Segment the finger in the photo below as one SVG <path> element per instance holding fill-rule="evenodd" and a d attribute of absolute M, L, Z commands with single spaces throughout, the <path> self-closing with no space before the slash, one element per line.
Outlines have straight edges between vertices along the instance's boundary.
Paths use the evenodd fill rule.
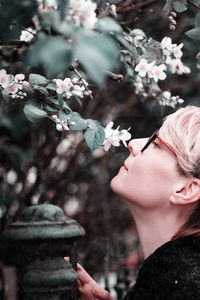
<path fill-rule="evenodd" d="M 70 262 L 70 258 L 68 257 L 64 257 L 64 259 L 66 262 Z"/>
<path fill-rule="evenodd" d="M 79 279 L 85 283 L 90 283 L 92 282 L 97 284 L 96 282 L 86 271 L 80 264 L 77 264 L 77 270 Z"/>
<path fill-rule="evenodd" d="M 93 289 L 93 291 L 92 291 L 94 296 L 98 299 L 101 300 L 115 300 L 110 294 L 108 291 L 100 289 Z"/>

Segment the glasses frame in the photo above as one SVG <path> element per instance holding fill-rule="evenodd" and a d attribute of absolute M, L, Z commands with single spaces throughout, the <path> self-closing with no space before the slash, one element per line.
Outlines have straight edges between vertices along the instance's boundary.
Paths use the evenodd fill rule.
<path fill-rule="evenodd" d="M 141 150 L 141 152 L 145 152 L 143 151 L 148 148 L 151 143 L 157 138 L 158 138 L 161 143 L 166 147 L 177 157 L 177 155 L 174 149 L 159 136 L 159 130 L 156 130 L 148 140 L 147 142 Z"/>

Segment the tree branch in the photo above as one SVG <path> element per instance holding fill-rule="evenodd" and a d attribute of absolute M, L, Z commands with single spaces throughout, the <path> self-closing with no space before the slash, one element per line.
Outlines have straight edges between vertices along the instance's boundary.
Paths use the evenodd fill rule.
<path fill-rule="evenodd" d="M 199 6 L 196 4 L 191 0 L 188 1 L 196 7 L 196 8 L 200 9 L 200 6 Z"/>

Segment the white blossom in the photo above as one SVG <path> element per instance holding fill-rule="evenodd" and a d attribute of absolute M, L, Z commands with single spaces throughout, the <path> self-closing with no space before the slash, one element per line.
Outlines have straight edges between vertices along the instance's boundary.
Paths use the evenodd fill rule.
<path fill-rule="evenodd" d="M 140 94 L 140 93 L 144 92 L 144 87 L 142 79 L 141 80 L 140 76 L 136 76 L 134 81 L 133 84 L 135 87 L 135 92 L 136 94 Z"/>
<path fill-rule="evenodd" d="M 161 48 L 162 50 L 165 55 L 170 55 L 171 51 L 173 46 L 172 41 L 170 37 L 164 37 L 161 42 Z"/>
<path fill-rule="evenodd" d="M 173 53 L 176 59 L 177 58 L 181 58 L 183 54 L 183 52 L 181 50 L 182 46 L 183 48 L 183 44 L 182 42 L 179 46 L 175 46 L 172 51 L 173 51 Z"/>
<path fill-rule="evenodd" d="M 127 146 L 126 140 L 127 142 L 130 138 L 131 140 L 131 135 L 128 131 L 128 130 L 123 129 L 122 131 L 121 129 L 120 135 L 120 139 L 123 143 L 126 148 Z"/>
<path fill-rule="evenodd" d="M 28 28 L 26 29 L 28 30 L 22 30 L 20 37 L 20 41 L 29 42 L 31 42 L 32 38 L 33 39 L 36 32 L 36 30 L 35 30 L 30 27 Z"/>
<path fill-rule="evenodd" d="M 185 74 L 189 74 L 191 71 L 188 67 L 184 65 L 182 61 L 179 59 L 168 59 L 166 62 L 170 65 L 171 71 L 172 73 L 176 73 L 180 75 Z"/>
<path fill-rule="evenodd" d="M 137 72 L 138 72 L 140 77 L 145 77 L 147 73 L 150 69 L 152 65 L 153 64 L 148 64 L 147 60 L 143 59 L 141 59 L 139 63 L 139 64 L 136 65 L 135 70 Z"/>
<path fill-rule="evenodd" d="M 70 0 L 69 3 L 69 10 L 66 17 L 68 21 L 72 23 L 77 26 L 82 26 L 88 29 L 93 29 L 97 20 L 96 14 L 95 12 L 97 5 L 98 4 L 94 3 L 90 0 Z"/>
<path fill-rule="evenodd" d="M 25 79 L 25 75 L 21 73 L 20 74 L 16 74 L 14 78 L 14 79 L 16 83 L 20 83 Z"/>
<path fill-rule="evenodd" d="M 149 77 L 154 79 L 156 83 L 157 82 L 159 81 L 157 80 L 164 80 L 166 77 L 166 73 L 163 72 L 166 70 L 166 65 L 164 64 L 162 64 L 158 66 L 156 65 L 153 66 L 149 73 Z"/>
<path fill-rule="evenodd" d="M 169 100 L 171 96 L 171 93 L 168 91 L 164 91 L 162 94 L 162 95 L 164 98 Z"/>
<path fill-rule="evenodd" d="M 18 92 L 22 90 L 23 86 L 23 79 L 25 78 L 24 74 L 18 74 L 14 76 L 10 74 L 7 74 L 6 70 L 2 69 L 1 71 L 0 69 L 0 83 L 3 89 L 3 94 L 6 95 L 10 96 L 14 99 L 15 98 L 19 98 L 23 99 L 26 94 L 27 93 Z"/>
<path fill-rule="evenodd" d="M 10 82 L 12 78 L 9 74 L 8 75 L 5 69 L 1 69 L 0 72 L 0 85 L 3 87 L 1 88 L 5 88 L 9 86 L 10 84 Z"/>
<path fill-rule="evenodd" d="M 57 90 L 56 90 L 58 94 L 63 94 L 61 93 L 67 92 L 65 93 L 69 92 L 70 88 L 72 87 L 72 83 L 70 78 L 65 78 L 64 80 L 58 79 L 56 79 L 56 85 L 58 86 Z"/>
<path fill-rule="evenodd" d="M 179 95 L 175 96 L 171 96 L 171 93 L 168 91 L 164 91 L 161 95 L 159 99 L 158 98 L 158 103 L 159 101 L 160 105 L 165 106 L 171 106 L 169 107 L 175 108 L 177 104 L 181 104 L 185 101 L 178 96 Z"/>
<path fill-rule="evenodd" d="M 77 96 L 81 98 L 83 98 L 83 93 L 85 89 L 84 86 L 74 85 L 73 87 L 72 94 Z"/>
<path fill-rule="evenodd" d="M 56 124 L 56 128 L 58 131 L 62 131 L 63 127 L 62 124 L 58 123 Z"/>
<path fill-rule="evenodd" d="M 127 146 L 126 141 L 130 139 L 131 138 L 131 134 L 127 131 L 130 129 L 126 130 L 124 129 L 120 131 L 119 132 L 119 127 L 116 129 L 112 129 L 114 123 L 113 122 L 109 122 L 105 128 L 105 140 L 103 146 L 105 151 L 108 151 L 111 146 L 112 145 L 116 147 L 120 146 L 120 141 L 122 141 L 125 146 Z"/>

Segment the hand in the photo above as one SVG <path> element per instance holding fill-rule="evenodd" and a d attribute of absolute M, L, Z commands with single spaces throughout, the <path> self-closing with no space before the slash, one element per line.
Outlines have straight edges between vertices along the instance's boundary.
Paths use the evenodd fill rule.
<path fill-rule="evenodd" d="M 83 300 L 115 300 L 109 293 L 108 291 L 102 289 L 97 283 L 85 270 L 80 264 L 77 264 L 77 271 L 78 277 L 77 281 L 78 285 L 78 289 L 80 294 L 80 299 Z M 69 257 L 64 257 L 65 261 L 68 262 L 69 262 Z"/>

